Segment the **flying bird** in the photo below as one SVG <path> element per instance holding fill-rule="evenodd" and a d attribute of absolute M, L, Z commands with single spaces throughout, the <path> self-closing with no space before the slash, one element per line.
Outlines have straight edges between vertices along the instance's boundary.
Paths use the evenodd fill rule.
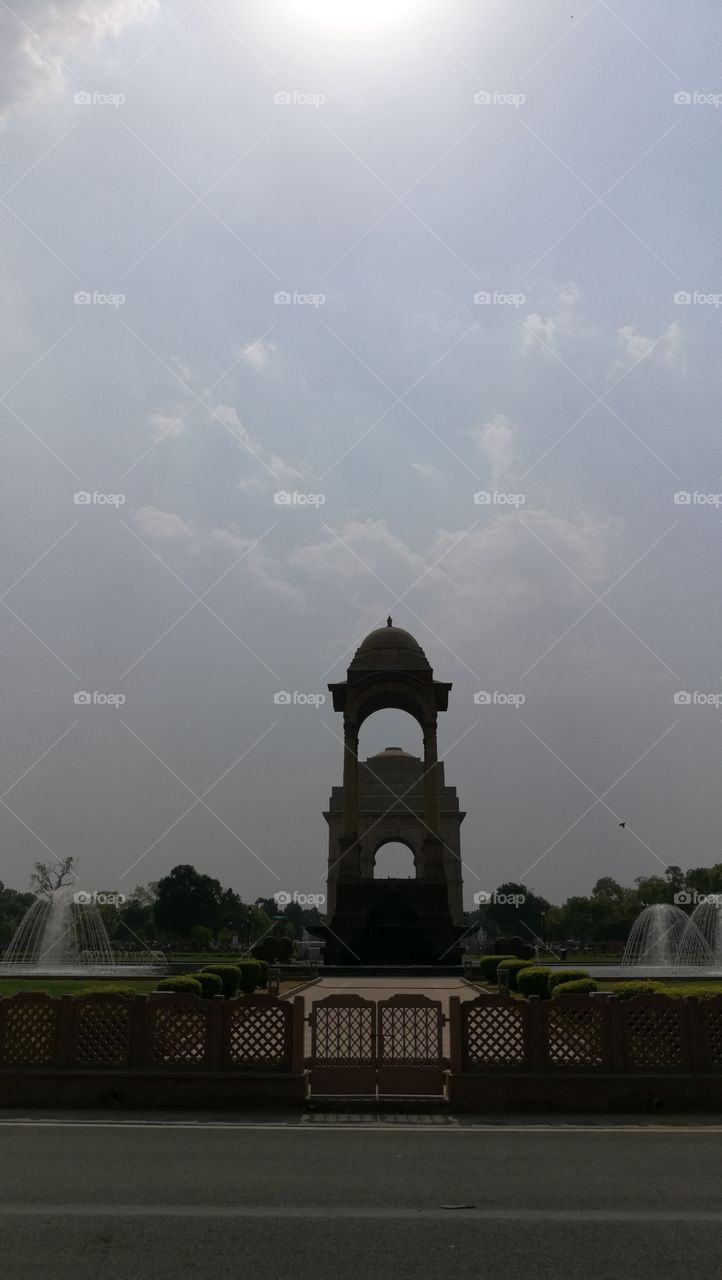
<path fill-rule="evenodd" d="M 626 821 L 620 821 L 618 825 L 619 825 L 620 828 L 626 828 Z"/>

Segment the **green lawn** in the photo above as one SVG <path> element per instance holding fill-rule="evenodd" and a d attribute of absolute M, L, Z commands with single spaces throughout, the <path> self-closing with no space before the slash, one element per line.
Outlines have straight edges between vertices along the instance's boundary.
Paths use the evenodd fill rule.
<path fill-rule="evenodd" d="M 94 989 L 103 985 L 102 981 L 64 979 L 0 978 L 0 997 L 8 997 L 20 992 L 42 992 L 50 996 L 79 995 L 91 985 Z M 131 979 L 116 978 L 107 980 L 109 988 L 115 985 L 129 986 L 141 993 L 153 992 L 156 988 L 159 978 L 143 979 Z M 279 988 L 280 993 L 284 994 L 306 981 L 302 974 L 299 977 L 281 981 Z"/>
<path fill-rule="evenodd" d="M 0 978 L 0 996 L 10 996 L 20 992 L 43 992 L 51 996 L 78 995 L 87 987 L 100 985 L 98 980 L 89 980 L 36 978 Z M 108 986 L 120 984 L 131 986 L 140 992 L 154 991 L 157 985 L 158 978 L 145 979 L 121 978 L 108 979 Z"/>
<path fill-rule="evenodd" d="M 706 994 L 712 989 L 722 995 L 722 979 L 711 979 L 697 981 L 693 980 L 666 980 L 661 984 L 673 994 L 683 995 Z M 614 991 L 616 983 L 604 981 L 598 984 L 601 989 Z"/>

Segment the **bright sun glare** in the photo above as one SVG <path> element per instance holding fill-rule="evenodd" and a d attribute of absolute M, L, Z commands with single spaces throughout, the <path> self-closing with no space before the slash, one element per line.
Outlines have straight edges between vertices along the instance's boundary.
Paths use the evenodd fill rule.
<path fill-rule="evenodd" d="M 340 27 L 349 29 L 370 28 L 385 26 L 399 21 L 421 7 L 420 0 L 291 0 L 292 6 L 298 15 L 328 27 Z"/>

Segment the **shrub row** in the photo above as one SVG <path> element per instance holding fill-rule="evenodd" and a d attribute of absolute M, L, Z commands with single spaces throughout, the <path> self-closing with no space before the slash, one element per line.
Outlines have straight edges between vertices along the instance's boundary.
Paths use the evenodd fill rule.
<path fill-rule="evenodd" d="M 497 978 L 497 971 L 500 964 L 506 961 L 515 959 L 515 957 L 508 955 L 486 955 L 480 957 L 478 963 L 481 980 L 492 983 L 496 982 Z"/>
<path fill-rule="evenodd" d="M 546 967 L 528 965 L 522 960 L 502 958 L 497 966 L 497 981 L 503 971 L 508 972 L 508 988 L 528 998 L 532 996 L 544 999 L 565 994 L 583 994 L 599 990 L 599 985 L 582 969 L 573 969 L 552 971 Z M 691 992 L 671 984 L 649 980 L 628 980 L 611 985 L 612 994 L 623 1000 L 657 994 L 669 996 L 680 999 L 708 999 L 722 994 L 722 990 L 719 986 L 699 984 L 696 990 Z"/>
<path fill-rule="evenodd" d="M 90 994 L 105 994 L 118 995 L 130 998 L 143 997 L 148 993 L 141 991 L 129 984 L 94 983 L 84 987 L 76 994 L 76 998 L 81 998 Z"/>
<path fill-rule="evenodd" d="M 158 983 L 157 990 L 192 994 L 208 998 L 221 994 L 228 1000 L 237 995 L 239 990 L 244 994 L 252 994 L 258 987 L 267 985 L 268 966 L 266 962 L 255 959 L 244 959 L 235 964 L 220 963 L 207 965 L 197 973 L 163 979 Z"/>
<path fill-rule="evenodd" d="M 498 979 L 502 971 L 508 972 L 508 988 L 528 998 L 532 996 L 544 999 L 567 992 L 580 993 L 598 990 L 597 985 L 584 970 L 565 970 L 553 971 L 548 968 L 539 966 L 529 966 L 525 961 L 504 959 L 499 966 L 497 973 Z"/>
<path fill-rule="evenodd" d="M 551 993 L 554 998 L 567 994 L 587 994 L 590 992 L 598 990 L 598 985 L 595 981 L 588 977 L 583 977 L 563 982 L 557 983 Z"/>
<path fill-rule="evenodd" d="M 531 966 L 517 971 L 516 976 L 516 989 L 525 997 L 535 996 L 541 999 L 547 998 L 549 994 L 549 983 L 551 976 L 551 969 Z"/>
<path fill-rule="evenodd" d="M 499 981 L 501 976 L 500 971 L 503 970 L 508 974 L 508 985 L 510 990 L 514 991 L 518 990 L 517 983 L 519 973 L 530 968 L 537 968 L 534 966 L 530 966 L 528 960 L 515 959 L 503 959 L 498 967 L 497 974 L 497 981 Z"/>

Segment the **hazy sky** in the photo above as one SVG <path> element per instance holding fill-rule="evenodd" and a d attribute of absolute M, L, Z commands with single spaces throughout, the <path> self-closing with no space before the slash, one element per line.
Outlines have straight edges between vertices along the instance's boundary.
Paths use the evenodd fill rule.
<path fill-rule="evenodd" d="M 712 0 L 569 1 L 177 0 L 17 0 L 0 6 L 0 204 L 2 520 L 0 879 L 24 890 L 34 860 L 75 854 L 87 888 L 132 889 L 189 860 L 251 899 L 282 889 L 318 893 L 326 874 L 328 793 L 342 778 L 341 722 L 327 703 L 274 704 L 274 693 L 320 694 L 343 673 L 361 637 L 389 614 L 420 641 L 439 679 L 454 681 L 439 744 L 467 817 L 462 830 L 466 894 L 519 878 L 557 902 L 608 874 L 622 879 L 720 859 L 720 510 L 711 497 L 721 493 L 719 353 L 722 322 L 720 10 Z M 361 756 L 392 744 L 420 753 L 415 722 L 388 711 L 363 726 Z M 125 697 L 124 705 L 74 703 L 77 692 Z"/>

